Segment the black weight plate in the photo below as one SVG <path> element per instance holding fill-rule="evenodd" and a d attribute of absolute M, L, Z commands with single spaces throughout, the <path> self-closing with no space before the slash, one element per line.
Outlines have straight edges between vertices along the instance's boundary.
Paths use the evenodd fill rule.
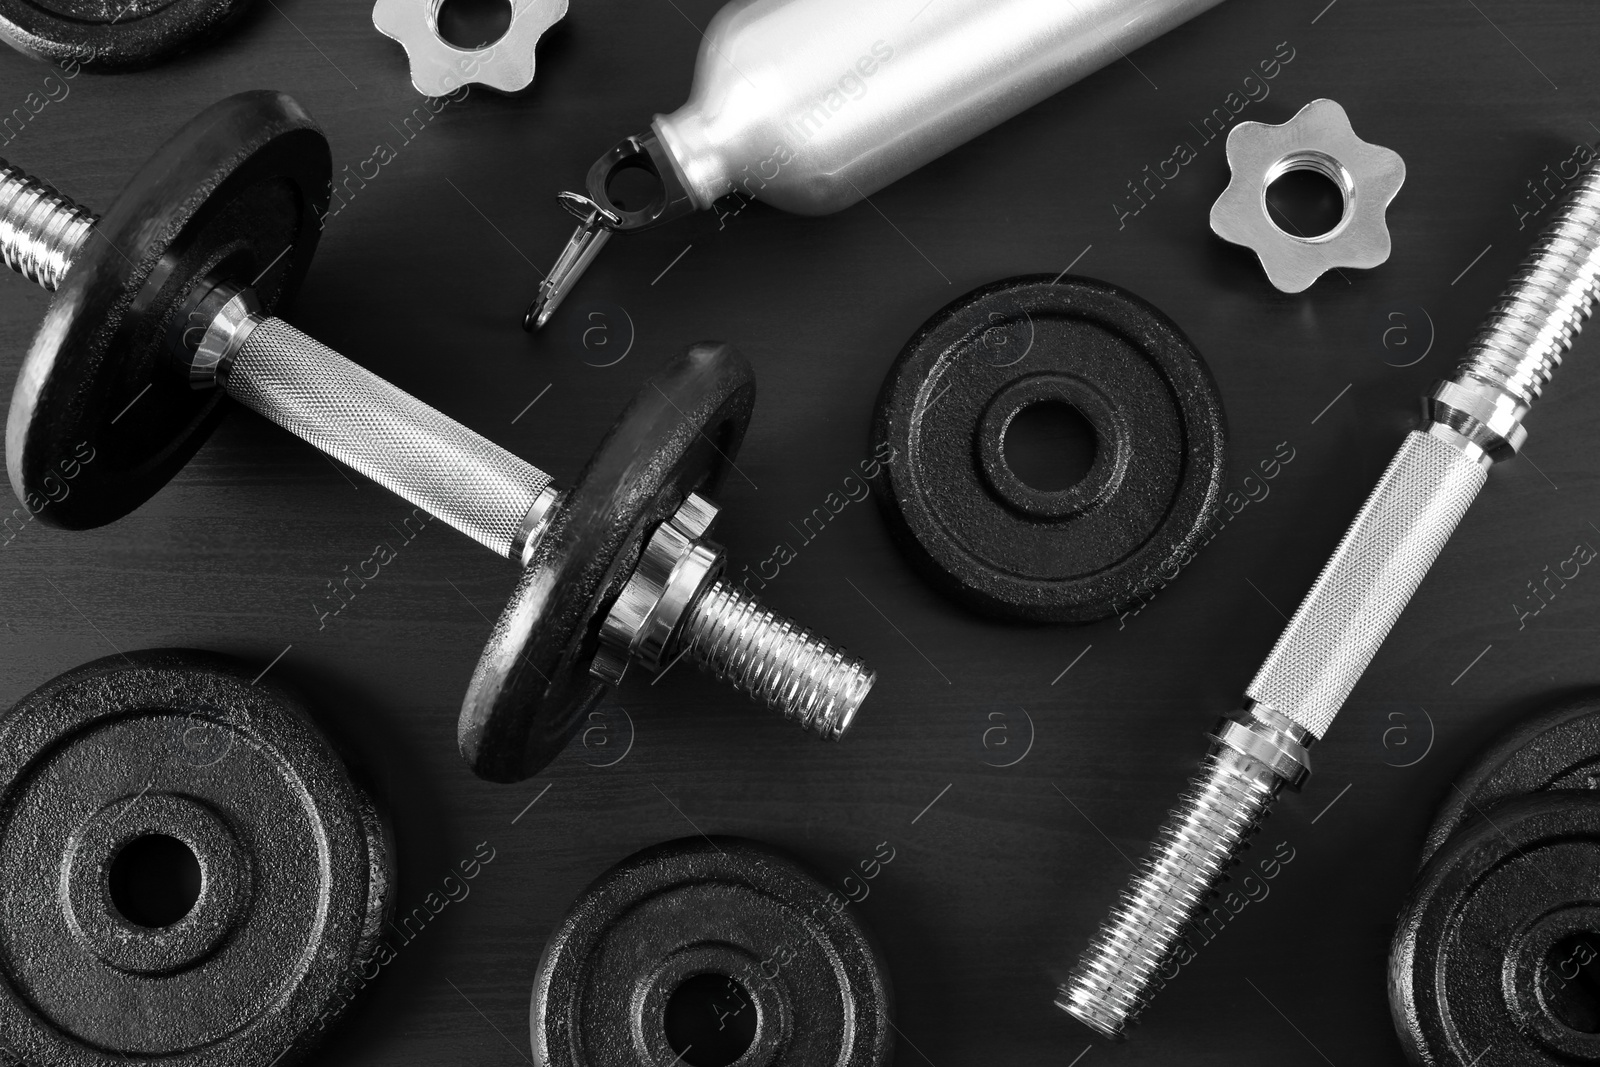
<path fill-rule="evenodd" d="M 93 71 L 127 71 L 146 67 L 198 45 L 220 33 L 246 9 L 252 0 L 0 0 L 0 36 L 20 52 L 46 61 L 80 65 Z"/>
<path fill-rule="evenodd" d="M 1497 739 L 1460 774 L 1444 799 L 1424 842 L 1421 863 L 1425 863 L 1464 822 L 1503 800 L 1520 795 L 1551 790 L 1600 791 L 1600 692 L 1570 699 L 1521 723 Z"/>
<path fill-rule="evenodd" d="M 519 781 L 536 773 L 558 755 L 607 687 L 589 674 L 601 623 L 639 557 L 650 532 L 692 492 L 709 490 L 724 472 L 743 439 L 755 398 L 754 374 L 744 357 L 727 344 L 705 342 L 688 347 L 640 390 L 604 438 L 574 486 L 568 490 L 485 647 L 468 690 L 457 727 L 460 751 L 477 774 L 492 781 Z"/>
<path fill-rule="evenodd" d="M 221 390 L 193 391 L 171 360 L 168 329 L 197 280 L 207 275 L 252 281 L 267 314 L 282 308 L 301 285 L 317 243 L 332 172 L 327 141 L 306 112 L 284 93 L 253 91 L 226 98 L 189 122 L 140 169 L 104 217 L 65 277 L 24 362 L 14 391 L 6 431 L 7 466 L 14 492 L 36 516 L 53 525 L 80 530 L 109 523 L 135 509 L 164 485 L 194 454 L 225 410 Z"/>
<path fill-rule="evenodd" d="M 1223 490 L 1226 424 L 1216 385 L 1201 357 L 1177 326 L 1151 305 L 1122 289 L 1093 279 L 1039 275 L 1008 279 L 969 293 L 933 316 L 908 342 L 887 375 L 875 409 L 871 448 L 893 448 L 880 503 L 897 542 L 935 587 L 967 606 L 990 615 L 1036 621 L 1087 622 L 1113 614 L 1169 582 L 1196 552 Z M 1090 469 L 1078 484 L 1048 492 L 1033 488 L 1013 472 L 1005 457 L 1005 436 L 1016 414 L 1042 403 L 1063 403 L 1077 410 L 1094 430 L 1096 449 Z"/>
<path fill-rule="evenodd" d="M 680 1064 L 736 1063 L 738 1067 L 880 1067 L 890 1061 L 893 1045 L 891 984 L 879 954 L 842 899 L 784 855 L 762 844 L 731 837 L 697 837 L 650 847 L 620 862 L 587 889 L 549 939 L 540 962 L 532 996 L 531 1035 L 535 1061 L 546 1067 L 676 1067 Z"/>
<path fill-rule="evenodd" d="M 296 1063 L 373 974 L 366 973 L 390 905 L 391 855 L 382 821 L 297 699 L 268 683 L 252 684 L 260 669 L 196 651 L 159 650 L 108 657 L 68 672 L 26 696 L 0 722 L 0 965 L 0 1035 L 18 1062 L 83 1067 L 137 1062 L 236 1067 Z M 195 880 L 188 896 L 175 902 L 186 862 Z"/>
<path fill-rule="evenodd" d="M 1501 1067 L 1600 1062 L 1600 996 L 1594 978 L 1600 962 L 1600 796 L 1554 791 L 1509 799 L 1469 821 L 1429 860 L 1401 913 L 1389 959 L 1389 996 L 1395 1026 L 1410 1061 L 1428 1067 L 1460 1067 L 1491 1063 Z"/>

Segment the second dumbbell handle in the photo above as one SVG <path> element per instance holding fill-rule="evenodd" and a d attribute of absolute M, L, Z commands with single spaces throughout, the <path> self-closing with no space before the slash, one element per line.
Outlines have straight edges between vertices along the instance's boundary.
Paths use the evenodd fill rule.
<path fill-rule="evenodd" d="M 329 455 L 503 556 L 518 560 L 556 498 L 551 476 L 277 318 L 253 318 L 225 365 L 220 384 L 231 397 Z"/>
<path fill-rule="evenodd" d="M 1513 457 L 1527 436 L 1522 421 L 1600 300 L 1600 164 L 1593 165 L 1576 181 L 1470 346 L 1465 360 L 1425 398 L 1428 424 L 1409 435 L 1247 690 L 1249 713 L 1222 728 L 1200 774 L 1184 793 L 1131 882 L 1058 994 L 1057 1005 L 1105 1036 L 1120 1036 L 1164 982 L 1186 959 L 1181 946 L 1199 931 L 1195 925 L 1282 786 L 1296 786 L 1309 771 L 1305 747 L 1324 734 L 1481 487 L 1490 461 Z"/>

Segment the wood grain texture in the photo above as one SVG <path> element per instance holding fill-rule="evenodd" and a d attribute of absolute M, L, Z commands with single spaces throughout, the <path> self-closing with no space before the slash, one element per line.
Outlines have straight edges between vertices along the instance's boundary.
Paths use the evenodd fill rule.
<path fill-rule="evenodd" d="M 262 421 L 241 413 L 141 512 L 107 529 L 74 535 L 31 525 L 0 550 L 0 701 L 113 649 L 186 644 L 254 658 L 314 693 L 393 811 L 402 859 L 401 909 L 411 910 L 485 840 L 497 858 L 383 973 L 322 1060 L 363 1065 L 521 1064 L 528 1055 L 527 998 L 543 940 L 576 893 L 611 863 L 649 843 L 698 832 L 745 834 L 789 849 L 837 882 L 886 839 L 898 853 L 856 910 L 882 940 L 898 991 L 901 1064 L 1399 1064 L 1382 984 L 1389 933 L 1432 808 L 1470 753 L 1542 700 L 1594 682 L 1600 578 L 1583 575 L 1520 631 L 1512 603 L 1581 540 L 1600 544 L 1596 343 L 1586 338 L 1533 416 L 1527 459 L 1498 470 L 1323 744 L 1307 791 L 1281 804 L 1263 843 L 1290 842 L 1295 860 L 1163 994 L 1128 1045 L 1094 1047 L 1049 1001 L 1205 747 L 1398 443 L 1429 380 L 1448 371 L 1529 242 L 1516 211 L 1526 183 L 1600 135 L 1595 10 L 1584 0 L 1234 0 L 842 214 L 818 221 L 752 206 L 720 229 L 710 217 L 616 241 L 547 332 L 530 339 L 517 319 L 571 223 L 554 202 L 613 141 L 681 102 L 713 0 L 581 0 L 541 45 L 536 86 L 516 100 L 479 91 L 405 132 L 418 104 L 398 46 L 377 34 L 364 0 L 264 0 L 214 48 L 137 76 L 82 76 L 0 145 L 0 151 L 91 205 L 106 203 L 153 145 L 208 102 L 248 87 L 288 90 L 325 124 L 339 168 L 394 154 L 332 220 L 293 319 L 301 328 L 565 480 L 651 368 L 688 341 L 727 338 L 752 357 L 761 392 L 750 437 L 721 499 L 734 571 L 788 539 L 800 551 L 767 590 L 768 601 L 868 658 L 881 680 L 849 740 L 819 744 L 679 666 L 657 684 L 631 679 L 581 742 L 537 780 L 509 788 L 475 781 L 455 754 L 454 716 L 477 653 L 515 577 L 510 566 L 440 525 L 429 525 L 338 617 L 318 618 L 325 583 L 366 558 L 410 509 Z M 807 545 L 793 529 L 869 452 L 866 433 L 876 388 L 899 346 L 928 315 L 966 290 L 1011 274 L 1058 270 L 1074 269 L 1130 288 L 1171 314 L 1208 356 L 1230 411 L 1232 484 L 1286 441 L 1296 456 L 1179 581 L 1124 626 L 1013 628 L 972 618 L 929 592 L 890 545 L 873 504 L 853 504 Z M 1295 57 L 1240 117 L 1279 123 L 1319 95 L 1340 100 L 1361 136 L 1405 155 L 1410 177 L 1389 215 L 1395 254 L 1380 270 L 1329 275 L 1298 298 L 1271 290 L 1250 255 L 1211 236 L 1206 213 L 1227 179 L 1222 150 L 1191 129 L 1285 41 Z M 0 305 L 0 366 L 13 379 L 47 297 L 13 278 Z M 1198 157 L 1121 224 L 1116 203 L 1182 140 Z M 0 115 L 43 87 L 50 68 L 0 53 Z M 594 311 L 623 339 L 622 309 L 634 333 L 627 357 L 609 367 L 578 339 Z M 1412 347 L 1383 346 L 1400 312 Z"/>

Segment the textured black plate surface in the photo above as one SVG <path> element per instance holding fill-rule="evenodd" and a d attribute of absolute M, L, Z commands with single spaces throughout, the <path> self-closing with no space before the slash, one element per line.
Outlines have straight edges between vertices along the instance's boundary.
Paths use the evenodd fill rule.
<path fill-rule="evenodd" d="M 1425 864 L 1451 834 L 1476 815 L 1481 815 L 1503 800 L 1535 792 L 1554 790 L 1595 791 L 1600 788 L 1600 695 L 1586 694 L 1532 715 L 1495 740 L 1458 775 L 1447 792 L 1427 836 L 1419 864 Z"/>
<path fill-rule="evenodd" d="M 1577 792 L 1553 791 L 1510 799 L 1468 820 L 1430 860 L 1400 915 L 1389 961 L 1390 997 L 1396 1028 L 1412 1061 L 1423 1067 L 1467 1067 L 1492 1048 L 1495 1061 L 1515 1067 L 1600 1062 L 1600 1006 L 1592 981 L 1600 951 L 1600 908 L 1593 889 L 1600 876 L 1600 797 Z"/>
<path fill-rule="evenodd" d="M 36 58 L 67 64 L 78 64 L 96 71 L 128 71 L 143 68 L 200 45 L 226 28 L 243 13 L 252 0 L 29 0 L 0 0 L 0 35 L 17 50 Z"/>
<path fill-rule="evenodd" d="M 872 941 L 848 910 L 850 902 L 775 849 L 746 839 L 690 837 L 648 848 L 617 863 L 584 892 L 546 944 L 532 996 L 531 1039 L 536 1061 L 558 1067 L 637 1063 L 658 1067 L 712 1062 L 710 1043 L 723 1040 L 739 1062 L 764 1067 L 883 1067 L 893 1051 L 891 980 Z M 701 1015 L 715 1014 L 717 1026 L 679 1033 L 671 1000 L 688 979 L 712 981 Z M 736 1031 L 745 1043 L 728 1039 Z"/>
<path fill-rule="evenodd" d="M 393 881 L 388 829 L 297 698 L 271 683 L 256 685 L 262 668 L 186 649 L 118 654 L 84 665 L 39 687 L 0 719 L 0 876 L 6 888 L 0 913 L 0 1032 L 8 1051 L 31 1063 L 107 1065 L 135 1058 L 201 1067 L 298 1062 L 342 1013 L 385 932 Z M 149 857 L 161 847 L 187 853 L 197 870 L 190 897 L 182 897 L 179 860 Z"/>
<path fill-rule="evenodd" d="M 1205 362 L 1181 330 L 1157 309 L 1128 291 L 1094 279 L 1038 275 L 998 281 L 960 298 L 936 314 L 909 340 L 886 377 L 875 410 L 869 446 L 890 451 L 881 503 L 893 536 L 938 589 L 985 614 L 1036 621 L 1088 622 L 1126 610 L 1176 579 L 1197 553 L 1223 497 L 1226 431 L 1221 399 Z M 1014 420 L 1028 410 L 1051 405 L 1073 409 L 1093 428 L 1093 460 L 1079 482 L 1046 491 L 1029 484 L 1009 463 L 1009 436 Z"/>
<path fill-rule="evenodd" d="M 745 437 L 755 399 L 753 372 L 745 358 L 729 345 L 707 342 L 686 348 L 650 379 L 619 416 L 572 487 L 565 494 L 486 646 L 463 704 L 457 735 L 462 755 L 478 774 L 493 781 L 519 781 L 538 772 L 558 755 L 608 688 L 588 673 L 604 619 L 655 526 L 673 514 L 691 491 L 713 492 Z"/>
<path fill-rule="evenodd" d="M 255 285 L 267 315 L 289 302 L 306 274 L 320 234 L 331 166 L 327 142 L 304 108 L 284 94 L 260 90 L 228 97 L 190 119 L 143 164 L 105 214 L 57 293 L 20 370 L 6 426 L 6 461 L 13 491 L 38 519 L 78 530 L 110 523 L 142 504 L 168 481 L 199 448 L 227 407 L 221 391 L 194 391 L 168 351 L 172 320 L 197 280 L 207 275 Z"/>

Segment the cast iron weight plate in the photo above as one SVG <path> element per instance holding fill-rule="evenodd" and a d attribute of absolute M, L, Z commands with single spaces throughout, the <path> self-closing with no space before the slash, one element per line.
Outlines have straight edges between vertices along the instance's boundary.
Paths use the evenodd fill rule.
<path fill-rule="evenodd" d="M 739 1067 L 883 1067 L 892 1056 L 892 991 L 882 959 L 843 901 L 783 854 L 756 842 L 730 837 L 693 837 L 650 847 L 620 862 L 587 889 L 552 935 L 541 958 L 532 996 L 531 1035 L 535 1061 L 545 1067 L 671 1067 L 731 1062 Z M 749 1036 L 746 1049 L 726 1048 L 716 1060 L 673 1046 L 668 1031 L 683 1022 L 702 1024 L 702 1054 L 734 1032 Z M 712 986 L 704 1002 L 683 1004 L 673 994 L 690 995 L 690 983 Z M 702 1017 L 682 1020 L 684 1010 Z"/>
<path fill-rule="evenodd" d="M 1594 981 L 1600 937 L 1600 795 L 1551 790 L 1506 800 L 1464 824 L 1428 862 L 1401 913 L 1389 961 L 1389 1001 L 1398 1036 L 1411 1062 L 1428 1067 L 1461 1067 L 1480 1062 L 1512 1067 L 1600 1062 L 1600 992 Z"/>
<path fill-rule="evenodd" d="M 1423 848 L 1421 861 L 1424 865 L 1465 822 L 1484 813 L 1501 801 L 1522 795 L 1553 790 L 1570 790 L 1600 793 L 1600 693 L 1589 693 L 1561 704 L 1518 724 L 1483 751 L 1456 780 L 1447 794 L 1429 830 Z"/>
<path fill-rule="evenodd" d="M 222 100 L 191 120 L 137 172 L 103 218 L 63 282 L 30 348 L 13 394 L 6 432 L 6 456 L 12 487 L 31 512 L 52 525 L 78 530 L 103 525 L 130 513 L 162 487 L 196 452 L 226 409 L 222 390 L 194 391 L 169 362 L 167 334 L 183 316 L 184 299 L 203 275 L 254 279 L 266 315 L 283 310 L 304 279 L 319 237 L 331 179 L 331 155 L 324 135 L 300 105 L 283 93 L 253 90 Z"/>
<path fill-rule="evenodd" d="M 989 615 L 1034 621 L 1089 622 L 1112 614 L 1170 581 L 1198 548 L 1224 487 L 1225 419 L 1215 382 L 1199 354 L 1177 326 L 1151 305 L 1114 285 L 1086 278 L 1039 275 L 1007 279 L 970 293 L 938 312 L 909 340 L 885 379 L 876 408 L 870 446 L 894 448 L 881 503 L 893 536 L 932 584 L 962 604 Z M 1097 441 L 1094 461 L 1083 480 L 1065 489 L 1043 492 L 1023 482 L 1005 462 L 1004 438 L 1013 417 L 1033 405 L 1054 402 L 1071 405 L 1092 425 Z"/>
<path fill-rule="evenodd" d="M 81 1067 L 142 1062 L 199 1067 L 262 1067 L 299 1062 L 358 989 L 391 904 L 392 864 L 387 828 L 297 698 L 265 681 L 252 684 L 260 668 L 192 650 L 152 650 L 110 657 L 73 669 L 23 698 L 0 722 L 0 984 L 0 1037 L 20 1062 Z M 130 883 L 140 881 L 138 853 L 162 846 L 187 850 L 200 869 L 192 907 L 156 916 Z M 159 865 L 143 869 L 143 879 L 172 884 L 177 870 Z"/>
<path fill-rule="evenodd" d="M 493 781 L 516 782 L 535 774 L 557 756 L 608 687 L 588 673 L 604 619 L 643 550 L 648 535 L 693 492 L 711 495 L 742 442 L 755 400 L 754 374 L 747 360 L 730 345 L 707 342 L 688 347 L 643 386 L 604 437 L 560 507 L 495 626 L 473 675 L 458 722 L 459 750 L 477 775 Z"/>
<path fill-rule="evenodd" d="M 87 69 L 106 72 L 129 71 L 149 66 L 201 44 L 220 33 L 247 9 L 251 0 L 0 0 L 0 36 L 20 52 L 45 61 L 80 64 Z"/>

